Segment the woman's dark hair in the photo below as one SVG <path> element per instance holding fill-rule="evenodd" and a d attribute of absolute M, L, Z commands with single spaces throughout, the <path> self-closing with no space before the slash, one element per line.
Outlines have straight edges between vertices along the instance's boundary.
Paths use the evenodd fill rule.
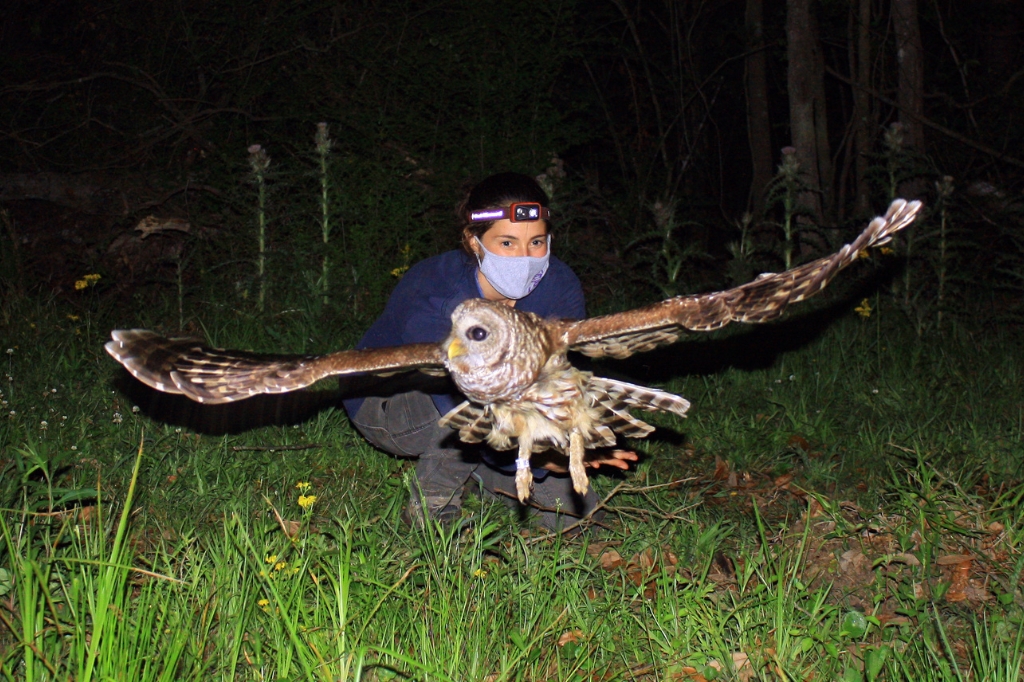
<path fill-rule="evenodd" d="M 471 222 L 469 216 L 474 211 L 490 208 L 506 207 L 515 202 L 535 202 L 544 207 L 549 207 L 549 198 L 534 178 L 518 173 L 506 172 L 489 176 L 474 186 L 459 205 L 457 212 L 462 238 L 462 247 L 468 254 L 473 255 L 471 244 L 474 237 L 480 237 L 492 227 L 495 221 Z M 552 230 L 552 219 L 546 221 L 549 235 Z"/>

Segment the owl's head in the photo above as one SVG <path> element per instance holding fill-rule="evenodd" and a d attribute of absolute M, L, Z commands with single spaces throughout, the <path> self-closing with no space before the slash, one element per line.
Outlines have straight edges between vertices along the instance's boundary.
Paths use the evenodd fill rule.
<path fill-rule="evenodd" d="M 444 343 L 447 358 L 446 365 L 459 389 L 472 400 L 482 403 L 517 399 L 524 390 L 534 383 L 547 358 L 546 334 L 540 319 L 529 313 L 519 311 L 504 304 L 480 299 L 469 299 L 458 306 L 453 313 L 451 331 Z"/>

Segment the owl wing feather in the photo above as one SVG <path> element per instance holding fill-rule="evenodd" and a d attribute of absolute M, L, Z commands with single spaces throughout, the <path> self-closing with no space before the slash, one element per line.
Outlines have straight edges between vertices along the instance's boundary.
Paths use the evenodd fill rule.
<path fill-rule="evenodd" d="M 284 393 L 306 387 L 328 376 L 362 373 L 384 375 L 414 369 L 443 370 L 443 353 L 437 343 L 408 344 L 400 347 L 342 351 L 319 356 L 262 354 L 211 348 L 194 339 L 169 339 L 149 330 L 114 330 L 104 349 L 140 381 L 162 392 L 181 394 L 200 403 L 217 404 L 235 401 L 263 393 Z"/>
<path fill-rule="evenodd" d="M 789 305 L 803 300 L 819 292 L 844 268 L 854 261 L 866 249 L 888 243 L 894 234 L 913 222 L 922 206 L 921 202 L 897 199 L 890 206 L 885 216 L 876 217 L 855 241 L 844 246 L 835 254 L 815 260 L 781 273 L 767 273 L 744 285 L 725 291 L 673 298 L 629 311 L 576 321 L 559 321 L 555 333 L 568 348 L 588 356 L 621 358 L 675 342 L 683 331 L 712 331 L 733 322 L 762 323 L 779 317 Z"/>
<path fill-rule="evenodd" d="M 444 415 L 439 422 L 439 426 L 448 426 L 459 431 L 461 441 L 469 443 L 479 443 L 484 441 L 492 429 L 492 420 L 483 407 L 468 401 L 464 401 Z"/>

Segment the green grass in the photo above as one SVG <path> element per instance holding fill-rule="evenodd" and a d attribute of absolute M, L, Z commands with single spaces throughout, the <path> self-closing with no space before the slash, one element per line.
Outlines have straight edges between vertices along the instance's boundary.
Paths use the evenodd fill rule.
<path fill-rule="evenodd" d="M 477 503 L 457 528 L 410 531 L 399 522 L 412 468 L 368 447 L 322 393 L 281 413 L 272 401 L 220 412 L 153 394 L 126 380 L 101 348 L 111 326 L 160 325 L 160 311 L 85 311 L 25 301 L 7 306 L 0 336 L 0 419 L 0 680 L 302 679 L 533 680 L 750 680 L 1020 680 L 1024 519 L 1024 388 L 1019 335 L 950 333 L 943 339 L 918 339 L 881 300 L 869 320 L 852 315 L 808 324 L 799 311 L 781 325 L 697 340 L 633 362 L 598 366 L 676 391 L 694 402 L 689 419 L 655 416 L 659 430 L 652 440 L 634 443 L 644 457 L 636 473 L 593 479 L 610 512 L 596 533 L 579 541 L 549 537 L 496 505 Z M 213 311 L 201 321 L 216 344 L 311 353 L 348 344 L 310 314 L 275 315 L 267 326 L 246 315 Z M 308 510 L 298 506 L 300 481 L 317 500 Z M 971 557 L 965 574 L 957 575 L 958 556 Z"/>

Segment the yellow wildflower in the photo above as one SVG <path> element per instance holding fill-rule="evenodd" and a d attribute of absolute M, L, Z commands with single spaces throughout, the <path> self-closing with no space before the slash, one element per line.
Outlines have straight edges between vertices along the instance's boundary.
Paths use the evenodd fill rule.
<path fill-rule="evenodd" d="M 257 603 L 260 608 L 264 611 L 269 613 L 270 609 L 269 608 L 269 600 L 265 598 L 261 598 Z"/>
<path fill-rule="evenodd" d="M 74 285 L 76 290 L 82 290 L 94 285 L 102 276 L 98 274 L 85 274 L 82 279 L 76 281 Z"/>
<path fill-rule="evenodd" d="M 859 259 L 866 259 L 870 257 L 870 255 L 867 250 L 863 250 L 858 252 L 857 257 Z"/>
<path fill-rule="evenodd" d="M 482 568 L 478 568 L 473 572 L 474 577 L 482 579 L 485 578 L 488 572 Z"/>
<path fill-rule="evenodd" d="M 80 318 L 78 315 L 70 314 L 69 314 L 65 317 L 69 320 L 73 322 L 77 322 Z"/>
<path fill-rule="evenodd" d="M 895 253 L 894 249 L 888 246 L 884 246 L 880 248 L 880 251 L 882 255 L 891 255 Z"/>
<path fill-rule="evenodd" d="M 276 571 L 281 571 L 285 568 L 287 567 L 287 563 L 284 561 L 280 561 L 275 564 L 274 569 Z"/>
<path fill-rule="evenodd" d="M 278 559 L 277 555 L 275 554 L 270 554 L 272 555 L 267 555 L 265 558 L 265 563 L 269 564 L 273 564 L 277 563 Z"/>
<path fill-rule="evenodd" d="M 872 313 L 872 309 L 869 301 L 866 297 L 856 309 L 855 307 L 855 311 L 863 318 L 869 318 Z"/>
<path fill-rule="evenodd" d="M 299 506 L 306 510 L 310 509 L 316 501 L 317 497 L 314 495 L 300 495 L 298 502 Z"/>
<path fill-rule="evenodd" d="M 393 277 L 400 277 L 410 268 L 411 246 L 408 242 L 400 250 L 403 261 L 403 265 L 395 268 L 390 272 Z"/>
<path fill-rule="evenodd" d="M 299 490 L 304 493 L 310 489 L 312 483 L 301 481 L 295 484 L 295 488 Z"/>

